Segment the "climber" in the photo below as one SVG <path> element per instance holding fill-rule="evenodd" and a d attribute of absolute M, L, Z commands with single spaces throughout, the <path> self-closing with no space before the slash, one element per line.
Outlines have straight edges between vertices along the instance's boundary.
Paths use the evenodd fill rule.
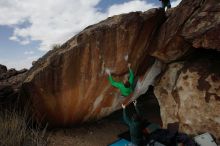
<path fill-rule="evenodd" d="M 127 112 L 126 107 L 123 103 L 122 105 L 123 111 L 123 118 L 125 122 L 129 127 L 130 135 L 131 139 L 131 143 L 132 142 L 134 146 L 142 146 L 143 144 L 143 131 L 142 133 L 143 128 L 142 123 L 142 119 L 141 114 L 138 108 L 137 107 L 137 102 L 136 99 L 133 103 L 135 108 L 136 113 L 133 113 L 132 117 L 129 116 Z"/>
<path fill-rule="evenodd" d="M 129 70 L 129 79 L 127 75 L 125 77 L 123 81 L 124 82 L 118 82 L 114 81 L 111 75 L 111 73 L 109 69 L 106 70 L 106 72 L 109 76 L 109 81 L 111 84 L 113 86 L 119 89 L 121 93 L 122 96 L 126 97 L 130 95 L 134 90 L 134 74 L 132 70 L 131 69 L 131 65 L 129 62 L 128 66 Z"/>
<path fill-rule="evenodd" d="M 167 6 L 167 9 L 171 8 L 170 0 L 158 0 L 161 1 L 162 5 L 162 9 L 163 7 L 164 11 Z"/>

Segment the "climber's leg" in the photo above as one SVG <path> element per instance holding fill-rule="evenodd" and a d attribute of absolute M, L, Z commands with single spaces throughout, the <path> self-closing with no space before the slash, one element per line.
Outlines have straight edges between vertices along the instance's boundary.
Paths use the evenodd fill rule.
<path fill-rule="evenodd" d="M 167 8 L 170 9 L 171 7 L 170 1 L 168 1 L 167 4 Z"/>
<path fill-rule="evenodd" d="M 165 2 L 161 2 L 162 4 L 162 9 L 165 10 L 166 4 L 165 6 Z"/>

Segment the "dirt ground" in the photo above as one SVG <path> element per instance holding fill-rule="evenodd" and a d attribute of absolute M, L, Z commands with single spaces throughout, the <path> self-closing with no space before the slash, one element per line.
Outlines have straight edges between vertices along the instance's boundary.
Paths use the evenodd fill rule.
<path fill-rule="evenodd" d="M 99 122 L 83 126 L 83 127 L 68 129 L 58 129 L 51 132 L 49 138 L 49 142 L 50 140 L 49 146 L 106 146 L 116 140 L 117 140 L 117 135 L 128 130 L 126 125 L 118 121 L 107 119 L 105 120 L 99 121 Z"/>
<path fill-rule="evenodd" d="M 119 111 L 114 113 L 108 117 L 99 121 L 95 123 L 86 124 L 77 128 L 61 129 L 55 129 L 49 132 L 48 131 L 49 137 L 49 146 L 106 146 L 111 143 L 118 139 L 118 135 L 128 130 L 128 129 L 127 125 L 123 122 L 122 115 L 122 111 Z M 151 122 L 161 124 L 160 113 L 160 111 L 158 103 L 155 97 L 150 95 L 146 96 L 148 97 L 144 96 L 140 97 L 138 100 L 139 105 L 138 105 L 143 112 L 144 117 L 148 119 Z M 132 105 L 126 107 L 132 110 Z"/>

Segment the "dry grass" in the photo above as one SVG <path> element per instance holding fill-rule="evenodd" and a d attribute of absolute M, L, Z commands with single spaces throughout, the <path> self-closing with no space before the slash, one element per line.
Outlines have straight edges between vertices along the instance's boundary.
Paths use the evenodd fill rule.
<path fill-rule="evenodd" d="M 40 127 L 39 125 L 34 128 L 30 128 L 32 124 L 31 123 L 30 121 L 32 121 L 27 115 L 25 112 L 18 112 L 14 110 L 8 111 L 9 110 L 4 110 L 0 112 L 0 146 L 46 146 L 48 142 L 47 137 L 48 136 L 45 135 L 46 129 L 45 127 L 43 130 L 38 127 Z M 31 125 L 29 126 L 26 125 Z"/>
<path fill-rule="evenodd" d="M 59 44 L 55 44 L 52 46 L 52 50 L 56 50 L 60 48 L 62 46 Z"/>

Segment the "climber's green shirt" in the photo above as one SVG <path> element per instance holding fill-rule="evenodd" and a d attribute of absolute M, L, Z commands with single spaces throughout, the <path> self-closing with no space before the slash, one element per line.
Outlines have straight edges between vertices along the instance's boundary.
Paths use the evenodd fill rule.
<path fill-rule="evenodd" d="M 109 80 L 112 86 L 113 86 L 119 89 L 122 95 L 124 96 L 128 96 L 132 93 L 134 89 L 133 90 L 134 78 L 134 74 L 132 70 L 130 68 L 129 70 L 129 82 L 131 86 L 128 88 L 126 88 L 122 82 L 118 82 L 114 81 L 111 75 L 109 76 Z"/>

